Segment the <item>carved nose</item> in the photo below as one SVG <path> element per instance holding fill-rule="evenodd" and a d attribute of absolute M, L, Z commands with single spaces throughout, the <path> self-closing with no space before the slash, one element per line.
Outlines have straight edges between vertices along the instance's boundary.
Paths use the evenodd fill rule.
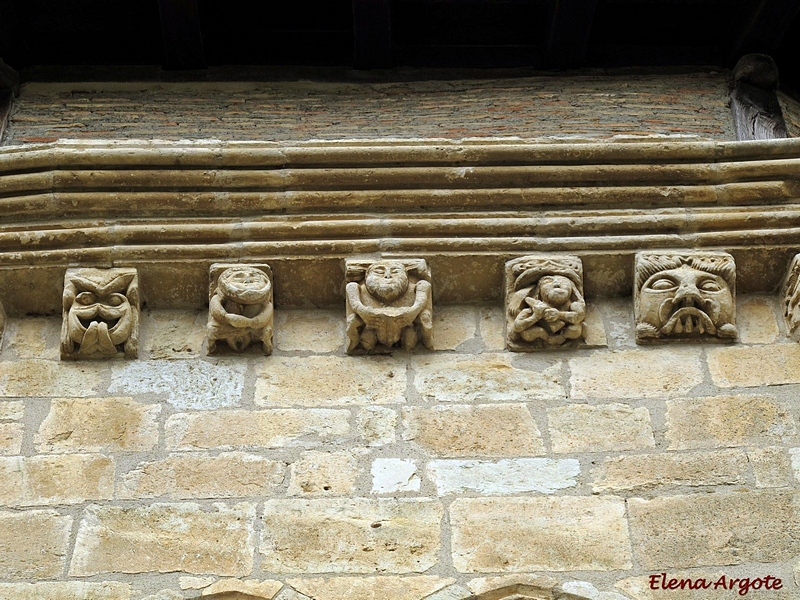
<path fill-rule="evenodd" d="M 701 300 L 701 296 L 697 287 L 692 284 L 681 284 L 678 289 L 675 296 L 675 301 L 683 307 L 697 306 Z"/>

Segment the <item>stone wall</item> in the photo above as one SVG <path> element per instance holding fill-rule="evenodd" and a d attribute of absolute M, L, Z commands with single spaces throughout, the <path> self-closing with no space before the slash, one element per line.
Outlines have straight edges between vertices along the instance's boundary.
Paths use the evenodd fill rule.
<path fill-rule="evenodd" d="M 800 346 L 787 337 L 776 296 L 741 294 L 736 305 L 740 340 L 732 345 L 675 344 L 652 347 L 635 346 L 632 299 L 589 299 L 588 339 L 596 348 L 515 354 L 504 350 L 502 308 L 495 306 L 434 306 L 434 350 L 377 357 L 344 355 L 344 310 L 277 310 L 273 356 L 205 357 L 205 312 L 144 310 L 139 360 L 61 362 L 58 357 L 60 318 L 9 317 L 0 356 L 0 593 L 2 600 L 172 600 L 237 591 L 259 598 L 287 600 L 461 600 L 469 597 L 580 598 L 595 600 L 674 600 L 736 598 L 745 579 L 761 582 L 746 597 L 788 600 L 800 596 L 800 453 L 799 420 Z M 736 581 L 734 590 L 655 590 L 664 572 L 663 586 L 673 578 Z M 766 576 L 783 580 L 781 589 L 764 590 Z"/>
<path fill-rule="evenodd" d="M 24 86 L 11 115 L 4 145 L 54 141 L 58 139 L 195 139 L 293 141 L 392 138 L 443 138 L 448 139 L 502 137 L 538 138 L 553 136 L 603 138 L 618 134 L 639 136 L 649 134 L 696 136 L 705 139 L 736 140 L 728 100 L 728 86 L 725 73 L 710 72 L 697 74 L 603 75 L 576 77 L 542 77 L 498 80 L 373 83 L 318 83 L 312 82 L 155 84 L 151 83 L 30 83 Z"/>

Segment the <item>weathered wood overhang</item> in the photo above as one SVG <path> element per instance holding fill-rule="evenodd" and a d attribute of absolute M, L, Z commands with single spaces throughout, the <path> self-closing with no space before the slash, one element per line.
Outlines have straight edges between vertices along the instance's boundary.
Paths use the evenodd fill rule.
<path fill-rule="evenodd" d="M 294 144 L 197 142 L 62 142 L 0 149 L 0 298 L 10 313 L 50 313 L 59 311 L 64 272 L 70 266 L 134 266 L 139 269 L 142 292 L 149 306 L 201 306 L 207 302 L 208 268 L 212 262 L 266 262 L 273 266 L 277 307 L 337 305 L 343 302 L 343 257 L 372 255 L 424 257 L 431 264 L 437 303 L 494 301 L 501 298 L 503 263 L 512 257 L 535 252 L 570 252 L 583 258 L 588 296 L 630 294 L 633 257 L 638 250 L 666 248 L 715 248 L 731 252 L 737 261 L 737 288 L 743 292 L 771 291 L 777 288 L 792 256 L 800 250 L 800 139 L 741 142 L 719 142 L 650 138 L 643 141 L 386 141 Z"/>

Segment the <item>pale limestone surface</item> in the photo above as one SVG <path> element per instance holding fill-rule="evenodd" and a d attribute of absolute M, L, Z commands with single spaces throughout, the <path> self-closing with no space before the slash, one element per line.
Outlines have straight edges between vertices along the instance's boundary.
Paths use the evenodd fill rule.
<path fill-rule="evenodd" d="M 155 394 L 178 409 L 210 410 L 238 406 L 241 401 L 246 365 L 231 359 L 225 361 L 221 360 L 214 362 L 200 360 L 194 361 L 139 361 L 115 365 L 112 369 L 112 382 L 108 390 L 112 393 L 137 394 Z"/>
<path fill-rule="evenodd" d="M 792 468 L 794 472 L 796 480 L 800 481 L 800 448 L 790 448 L 789 451 Z"/>
<path fill-rule="evenodd" d="M 614 570 L 631 568 L 631 547 L 622 499 L 611 497 L 575 497 L 564 496 L 555 498 L 484 498 L 455 500 L 451 506 L 453 566 L 460 572 L 477 573 L 524 571 Z"/>
<path fill-rule="evenodd" d="M 439 496 L 467 493 L 476 493 L 486 495 L 503 495 L 534 492 L 551 494 L 558 490 L 576 486 L 576 478 L 580 473 L 580 466 L 577 460 L 571 459 L 558 460 L 543 458 L 519 458 L 494 461 L 480 460 L 434 460 L 429 462 L 427 467 L 429 478 L 434 482 Z"/>
<path fill-rule="evenodd" d="M 59 398 L 52 400 L 50 410 L 35 436 L 34 441 L 38 450 L 43 452 L 144 451 L 149 450 L 158 444 L 158 420 L 162 409 L 161 405 L 140 403 L 131 398 Z"/>
<path fill-rule="evenodd" d="M 165 445 L 169 450 L 256 448 L 273 448 L 287 446 L 314 446 L 326 441 L 346 438 L 350 431 L 350 412 L 343 410 L 319 409 L 312 410 L 290 409 L 276 409 L 257 411 L 234 410 L 200 413 L 178 413 L 167 418 L 165 425 Z"/>
<path fill-rule="evenodd" d="M 641 350 L 625 350 L 614 352 L 596 352 L 590 355 L 573 358 L 569 362 L 571 373 L 570 384 L 573 399 L 579 400 L 611 398 L 627 399 L 644 398 L 665 398 L 684 395 L 703 381 L 703 375 L 700 351 L 694 348 L 688 347 L 675 352 L 665 348 Z"/>
<path fill-rule="evenodd" d="M 377 357 L 352 358 L 331 356 L 315 356 L 301 358 L 275 357 L 260 366 L 256 382 L 255 403 L 261 406 L 299 406 L 318 407 L 348 405 L 394 404 L 403 402 L 406 383 L 406 369 L 387 358 Z"/>
<path fill-rule="evenodd" d="M 205 510 L 193 503 L 155 504 L 137 508 L 91 505 L 85 509 L 79 528 L 69 574 L 78 577 L 107 573 L 123 573 L 184 571 L 188 573 L 239 576 L 249 575 L 253 570 L 255 505 L 244 503 L 235 505 L 215 504 L 213 510 Z"/>
<path fill-rule="evenodd" d="M 489 577 L 480 577 L 468 580 L 467 586 L 476 596 L 502 588 L 507 588 L 511 586 L 523 586 L 543 591 L 548 591 L 552 590 L 558 586 L 558 579 L 547 575 L 525 574 L 508 575 Z"/>
<path fill-rule="evenodd" d="M 553 400 L 563 398 L 564 394 L 559 374 L 560 365 L 546 368 L 539 371 L 518 368 L 512 364 L 512 356 L 504 354 L 485 354 L 477 356 L 463 357 L 440 355 L 420 357 L 411 363 L 415 371 L 414 385 L 418 393 L 427 400 L 437 402 L 496 402 Z"/>
<path fill-rule="evenodd" d="M 748 562 L 773 562 L 786 560 L 800 553 L 800 514 L 798 496 L 790 491 L 765 491 L 704 494 L 664 497 L 647 500 L 632 498 L 628 500 L 628 514 L 635 555 L 646 569 L 655 570 L 701 566 L 738 564 Z"/>
<path fill-rule="evenodd" d="M 720 450 L 703 452 L 638 455 L 630 455 L 607 458 L 592 470 L 593 484 L 592 488 L 595 493 L 646 490 L 671 486 L 700 486 L 743 485 L 747 483 L 748 455 L 740 450 Z"/>
<path fill-rule="evenodd" d="M 4 482 L 0 488 L 0 504 L 8 506 L 24 506 L 70 504 L 80 503 L 89 500 L 105 500 L 112 499 L 115 473 L 115 464 L 112 458 L 94 454 L 62 455 L 0 458 L 0 481 Z"/>
<path fill-rule="evenodd" d="M 43 582 L 41 583 L 0 583 L 0 598 L 7 600 L 131 600 L 131 584 L 122 582 Z"/>
<path fill-rule="evenodd" d="M 476 308 L 469 306 L 448 306 L 436 307 L 433 320 L 433 325 L 435 333 L 433 350 L 455 350 L 463 343 L 473 339 L 476 333 L 477 315 Z"/>
<path fill-rule="evenodd" d="M 455 579 L 445 579 L 434 576 L 410 576 L 404 577 L 390 576 L 380 577 L 346 577 L 303 579 L 290 579 L 286 582 L 298 591 L 315 600 L 420 600 L 428 597 L 432 594 L 453 583 Z"/>
<path fill-rule="evenodd" d="M 0 455 L 14 455 L 20 453 L 24 432 L 24 425 L 21 423 L 0 423 Z"/>
<path fill-rule="evenodd" d="M 371 469 L 372 483 L 372 494 L 381 494 L 419 491 L 421 482 L 418 472 L 417 464 L 413 460 L 390 458 L 380 458 L 373 461 Z"/>
<path fill-rule="evenodd" d="M 67 516 L 61 516 L 55 510 L 33 510 L 35 511 L 15 512 L 0 511 L 0 578 L 13 580 L 30 579 L 51 579 L 60 577 L 63 573 L 73 519 Z"/>
<path fill-rule="evenodd" d="M 356 415 L 356 424 L 360 437 L 367 446 L 376 447 L 394 443 L 396 440 L 396 429 L 399 419 L 397 412 L 389 408 L 376 406 L 374 407 L 369 406 L 360 409 Z"/>
<path fill-rule="evenodd" d="M 228 592 L 239 592 L 262 598 L 269 600 L 275 596 L 284 585 L 279 581 L 273 580 L 252 580 L 230 579 L 222 579 L 206 587 L 202 592 L 203 596 Z"/>
<path fill-rule="evenodd" d="M 13 421 L 17 420 L 21 420 L 24 414 L 24 401 L 16 401 L 0 400 L 0 421 L 7 420 Z"/>
<path fill-rule="evenodd" d="M 14 321 L 3 336 L 3 347 L 14 353 L 20 359 L 43 359 L 56 360 L 60 357 L 57 342 L 60 335 L 60 321 L 55 319 L 42 317 L 29 317 Z"/>
<path fill-rule="evenodd" d="M 800 345 L 795 343 L 754 346 L 738 346 L 708 349 L 708 364 L 714 384 L 722 388 L 767 386 L 800 383 Z"/>
<path fill-rule="evenodd" d="M 505 350 L 505 337 L 504 333 L 505 323 L 504 311 L 502 307 L 484 307 L 480 309 L 479 322 L 479 332 L 484 344 L 484 348 L 486 352 L 496 352 Z"/>
<path fill-rule="evenodd" d="M 430 407 L 410 407 L 403 410 L 403 439 L 414 442 L 435 456 L 452 457 L 477 456 L 502 457 L 523 455 L 534 456 L 544 454 L 544 448 L 539 430 L 525 404 L 480 404 L 476 405 L 442 405 Z"/>
<path fill-rule="evenodd" d="M 344 330 L 344 325 L 340 311 L 315 310 L 275 311 L 275 336 L 276 348 L 281 351 L 303 351 L 321 353 L 328 353 L 335 352 L 343 348 Z"/>
<path fill-rule="evenodd" d="M 171 455 L 161 460 L 142 463 L 124 475 L 117 488 L 117 498 L 130 499 L 166 496 L 176 499 L 207 498 L 226 498 L 256 496 L 274 491 L 284 480 L 284 464 L 258 455 L 241 452 L 224 452 L 215 456 L 207 452 Z"/>
<path fill-rule="evenodd" d="M 398 574 L 425 572 L 437 563 L 440 545 L 439 533 L 443 510 L 442 504 L 426 499 L 353 499 L 298 500 L 266 500 L 264 508 L 260 551 L 263 555 L 262 570 L 278 573 L 367 573 L 389 572 Z"/>
<path fill-rule="evenodd" d="M 766 447 L 749 450 L 747 456 L 753 470 L 757 488 L 783 487 L 793 484 L 793 475 L 790 453 L 783 447 Z"/>
<path fill-rule="evenodd" d="M 292 463 L 290 470 L 290 479 L 287 494 L 294 496 L 307 496 L 352 495 L 355 491 L 359 471 L 357 457 L 354 452 L 331 452 L 309 451 L 302 454 L 298 460 Z"/>
<path fill-rule="evenodd" d="M 796 434 L 796 425 L 790 413 L 782 403 L 769 396 L 746 395 L 708 397 L 667 401 L 667 428 L 666 437 L 672 449 L 710 448 L 740 446 L 762 443 L 772 444 L 785 441 Z"/>
<path fill-rule="evenodd" d="M 647 449 L 655 447 L 649 412 L 643 407 L 635 409 L 623 404 L 611 404 L 595 406 L 586 404 L 576 404 L 563 407 L 548 409 L 547 413 L 552 447 L 554 453 L 597 452 Z"/>
<path fill-rule="evenodd" d="M 0 397 L 60 397 L 65 396 L 84 397 L 96 395 L 105 366 L 96 362 L 67 363 L 34 359 L 24 359 L 11 362 L 0 362 Z"/>
<path fill-rule="evenodd" d="M 743 344 L 767 344 L 775 342 L 779 335 L 779 330 L 775 310 L 775 303 L 771 297 L 751 297 L 737 302 L 736 309 L 736 323 L 739 334 L 739 342 Z"/>
<path fill-rule="evenodd" d="M 149 311 L 142 314 L 142 335 L 143 349 L 151 359 L 195 359 L 202 356 L 202 347 L 205 340 L 206 313 L 199 311 L 175 310 L 164 310 L 155 312 Z"/>

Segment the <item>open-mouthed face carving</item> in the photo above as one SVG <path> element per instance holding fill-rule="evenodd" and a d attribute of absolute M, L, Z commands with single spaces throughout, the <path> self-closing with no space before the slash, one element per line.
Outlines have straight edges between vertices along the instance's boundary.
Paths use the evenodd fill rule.
<path fill-rule="evenodd" d="M 405 266 L 402 262 L 396 261 L 382 261 L 372 264 L 366 272 L 365 283 L 368 292 L 374 297 L 385 303 L 390 303 L 398 299 L 407 291 L 409 283 L 408 277 Z"/>
<path fill-rule="evenodd" d="M 638 308 L 639 321 L 655 326 L 662 337 L 698 337 L 704 335 L 730 337 L 722 328 L 726 325 L 732 326 L 734 306 L 733 298 L 729 285 L 721 276 L 684 264 L 679 267 L 658 272 L 650 276 L 644 283 L 639 293 Z"/>
<path fill-rule="evenodd" d="M 243 266 L 227 268 L 219 277 L 218 286 L 225 298 L 243 304 L 255 304 L 264 302 L 270 297 L 271 284 L 269 279 L 263 271 L 252 267 Z"/>

